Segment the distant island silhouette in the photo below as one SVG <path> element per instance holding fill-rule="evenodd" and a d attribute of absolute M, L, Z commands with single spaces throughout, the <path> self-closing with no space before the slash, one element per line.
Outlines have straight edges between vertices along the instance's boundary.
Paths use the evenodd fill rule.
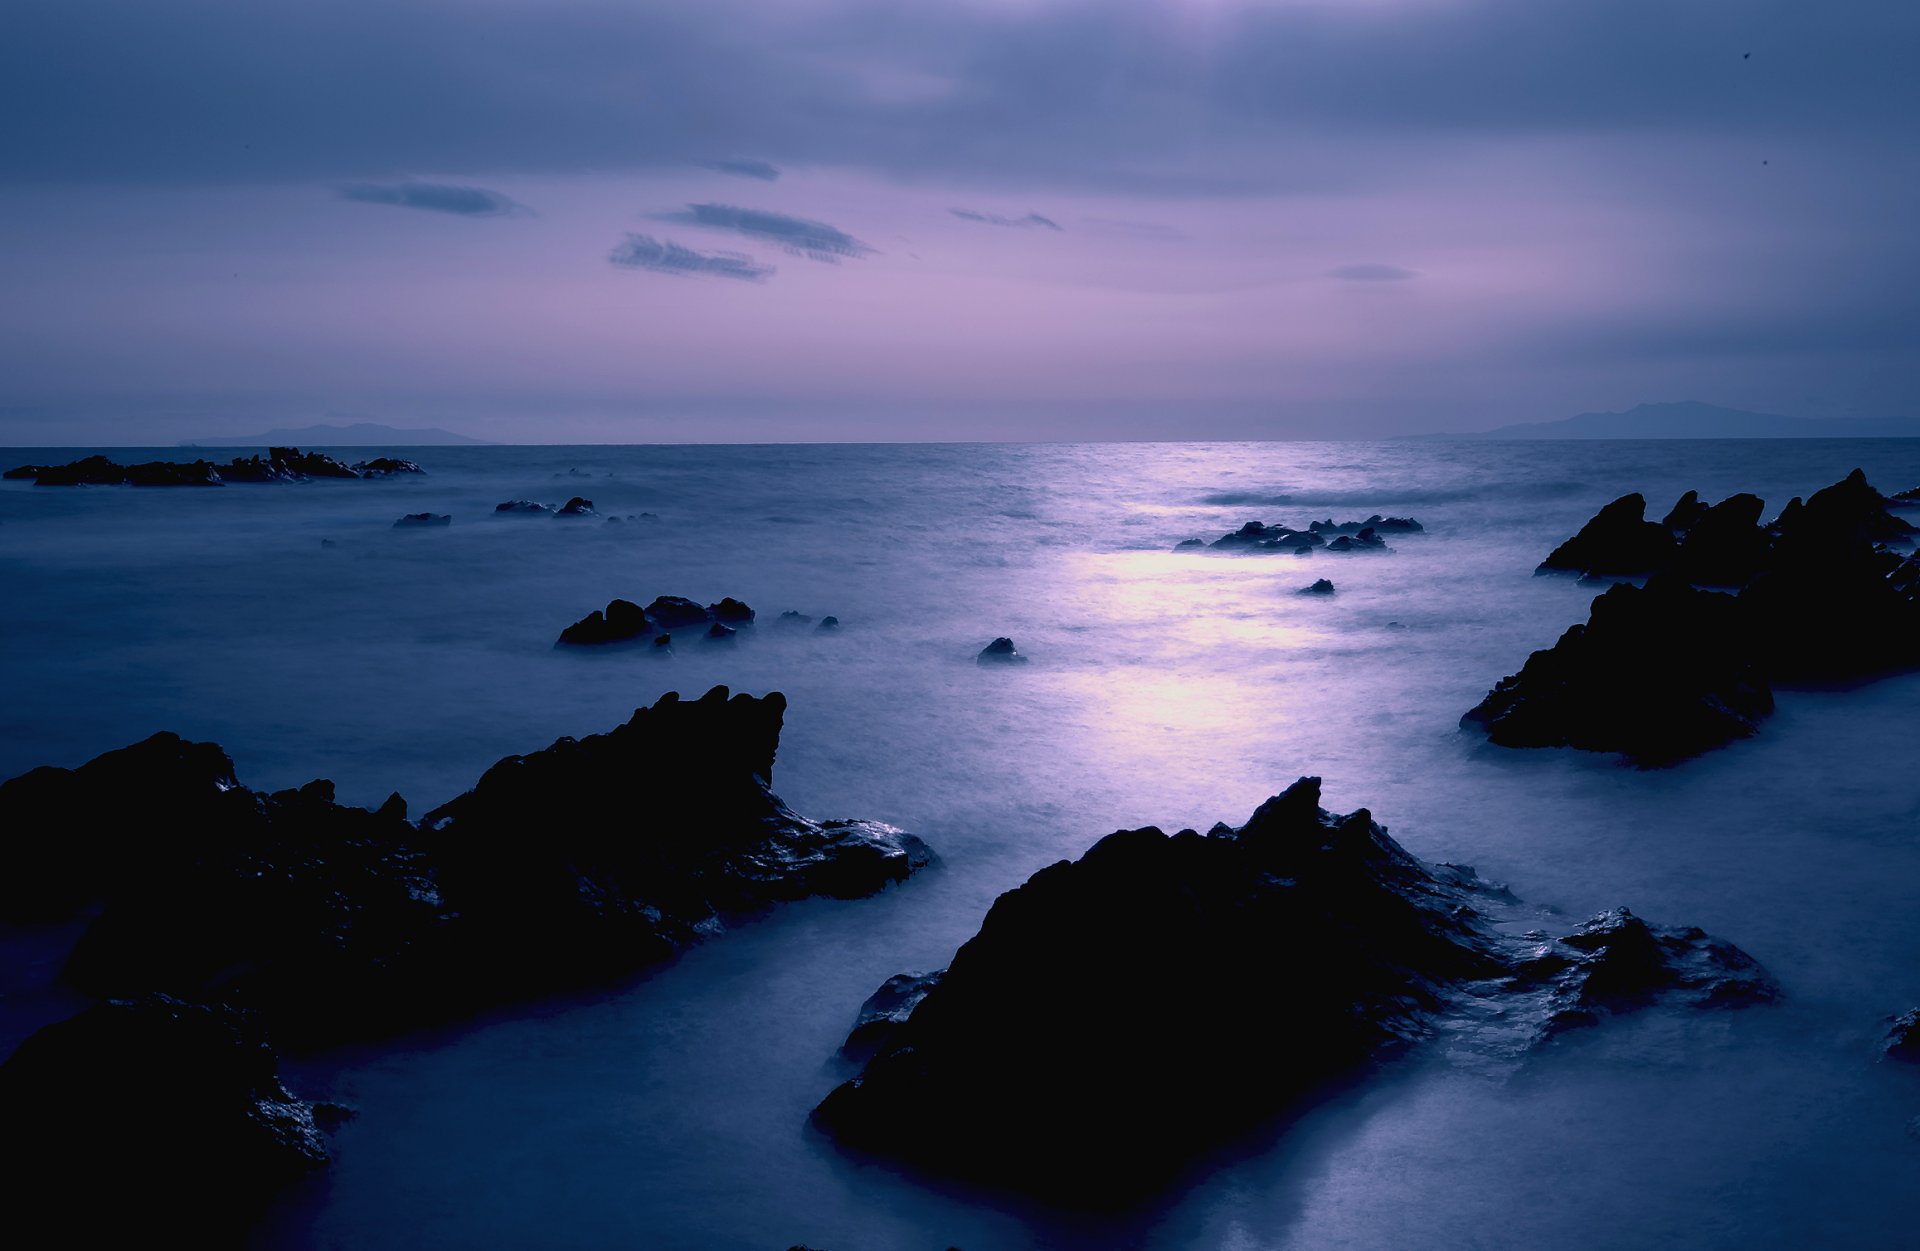
<path fill-rule="evenodd" d="M 1695 401 L 1661 403 L 1644 403 L 1623 412 L 1590 412 L 1557 421 L 1512 424 L 1485 431 L 1422 437 L 1511 439 L 1808 438 L 1920 437 L 1920 417 L 1834 418 L 1804 418 L 1734 409 Z"/>
<path fill-rule="evenodd" d="M 386 445 L 420 446 L 433 445 L 482 445 L 488 442 L 437 428 L 400 429 L 374 423 L 361 422 L 343 426 L 331 425 L 315 425 L 297 428 L 279 428 L 255 435 L 220 435 L 184 441 L 179 446 L 363 446 Z"/>

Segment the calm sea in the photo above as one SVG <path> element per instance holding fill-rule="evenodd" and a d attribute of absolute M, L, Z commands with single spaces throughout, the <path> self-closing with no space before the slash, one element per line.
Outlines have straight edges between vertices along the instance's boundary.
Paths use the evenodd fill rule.
<path fill-rule="evenodd" d="M 413 456 L 424 479 L 203 490 L 0 488 L 0 776 L 82 760 L 165 728 L 223 744 L 256 789 L 334 778 L 343 801 L 373 804 L 398 789 L 419 813 L 468 787 L 495 758 L 611 727 L 667 690 L 783 690 L 791 701 L 773 785 L 800 812 L 883 819 L 917 832 L 944 857 L 939 869 L 871 901 L 805 903 L 745 926 L 628 988 L 537 1004 L 380 1047 L 289 1059 L 295 1088 L 355 1105 L 329 1175 L 288 1196 L 260 1235 L 263 1247 L 488 1247 L 916 1251 L 962 1248 L 1889 1247 L 1910 1239 L 1920 1213 L 1920 1075 L 1875 1063 L 1882 1017 L 1920 1003 L 1919 676 L 1846 691 L 1786 691 L 1762 735 L 1669 771 L 1639 772 L 1578 752 L 1503 752 L 1455 728 L 1461 712 L 1584 613 L 1592 591 L 1530 570 L 1606 500 L 1640 489 L 1657 517 L 1688 487 L 1711 499 L 1750 489 L 1777 507 L 1860 466 L 1887 491 L 1920 484 L 1920 441 L 1857 441 L 353 448 Z M 1622 903 L 1654 921 L 1698 924 L 1749 949 L 1782 980 L 1789 998 L 1765 1011 L 1624 1016 L 1509 1066 L 1445 1043 L 1119 1218 L 1078 1217 L 928 1184 L 843 1158 L 806 1128 L 807 1110 L 845 1074 L 831 1058 L 863 998 L 894 971 L 942 966 L 998 893 L 1119 826 L 1240 823 L 1262 799 L 1310 772 L 1339 811 L 1366 806 L 1420 857 L 1470 863 L 1562 921 Z M 553 651 L 561 627 L 612 599 L 663 595 L 747 600 L 763 623 L 731 648 L 686 642 L 672 659 Z M 1170 551 L 1253 519 L 1292 523 L 1410 514 L 1427 526 L 1387 555 L 1233 558 Z M 58 957 L 46 935 L 6 935 L 0 1044 L 71 1007 L 46 980 Z M 634 523 L 494 517 L 496 502 L 579 496 Z M 1031 664 L 982 670 L 972 658 L 995 635 L 1012 636 Z M 768 628 L 787 609 L 841 618 L 837 635 Z M 81 448 L 0 450 L 4 465 L 77 458 Z M 450 512 L 450 528 L 400 532 L 395 517 Z M 115 459 L 183 458 L 181 449 L 113 449 Z M 1321 576 L 1339 588 L 1331 600 L 1292 594 Z M 1300 952 L 1274 952 L 1275 996 Z"/>

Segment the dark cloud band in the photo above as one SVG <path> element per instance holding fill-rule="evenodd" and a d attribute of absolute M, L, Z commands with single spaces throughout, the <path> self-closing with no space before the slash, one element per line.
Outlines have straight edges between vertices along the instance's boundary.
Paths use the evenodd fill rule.
<path fill-rule="evenodd" d="M 843 231 L 824 223 L 769 211 L 749 209 L 714 203 L 690 204 L 686 210 L 661 215 L 660 220 L 738 234 L 757 240 L 773 243 L 796 255 L 827 262 L 870 254 L 875 250 Z"/>
<path fill-rule="evenodd" d="M 477 187 L 426 183 L 404 183 L 400 184 L 354 184 L 338 188 L 342 199 L 360 203 L 388 205 L 466 216 L 501 216 L 513 213 L 518 207 L 512 200 L 498 193 Z"/>
<path fill-rule="evenodd" d="M 628 234 L 609 256 L 610 263 L 621 267 L 682 276 L 704 275 L 758 282 L 775 273 L 774 267 L 760 264 L 746 254 L 726 252 L 703 253 L 669 241 L 664 242 L 648 235 Z"/>

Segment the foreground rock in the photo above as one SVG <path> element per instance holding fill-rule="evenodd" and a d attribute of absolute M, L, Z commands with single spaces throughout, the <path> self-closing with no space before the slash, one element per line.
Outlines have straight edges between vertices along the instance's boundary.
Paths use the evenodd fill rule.
<path fill-rule="evenodd" d="M 1616 752 L 1642 765 L 1669 764 L 1755 732 L 1775 704 L 1743 607 L 1734 596 L 1695 589 L 1673 578 L 1656 578 L 1643 587 L 1620 583 L 1593 601 L 1588 623 L 1572 626 L 1552 648 L 1534 652 L 1518 673 L 1502 679 L 1482 702 L 1463 716 L 1462 725 L 1483 728 L 1494 743 L 1509 747 L 1570 746 L 1592 751 Z"/>
<path fill-rule="evenodd" d="M 0 786 L 4 920 L 47 920 L 98 907 L 66 965 L 67 980 L 98 996 L 159 992 L 258 1007 L 279 1037 L 303 1043 L 384 1033 L 520 996 L 603 980 L 663 959 L 733 917 L 809 895 L 852 897 L 872 893 L 930 861 L 918 839 L 879 822 L 812 820 L 791 812 L 768 787 L 786 702 L 778 693 L 757 699 L 718 687 L 694 702 L 669 694 L 615 730 L 498 762 L 471 791 L 412 826 L 397 795 L 375 812 L 337 804 L 328 781 L 266 795 L 241 786 L 221 749 L 163 734 L 73 770 L 41 769 Z"/>
<path fill-rule="evenodd" d="M 192 1245 L 224 1245 L 236 1240 L 276 1190 L 327 1163 L 328 1153 L 311 1105 L 292 1096 L 278 1080 L 276 1060 L 256 1022 L 231 1008 L 188 1004 L 163 995 L 101 1005 L 35 1033 L 0 1069 L 0 1164 L 10 1196 L 8 1216 L 18 1230 L 68 1230 L 75 1245 L 139 1235 L 133 1246 L 153 1240 L 156 1222 L 171 1226 L 184 1217 Z"/>
<path fill-rule="evenodd" d="M 1553 648 L 1533 653 L 1521 671 L 1504 679 L 1461 722 L 1486 728 L 1494 742 L 1508 746 L 1566 745 L 1621 753 L 1641 763 L 1668 763 L 1753 733 L 1772 708 L 1772 683 L 1856 680 L 1914 667 L 1920 627 L 1920 557 L 1892 549 L 1912 543 L 1913 528 L 1887 510 L 1886 500 L 1857 469 L 1840 482 L 1788 505 L 1771 523 L 1761 524 L 1764 501 L 1743 492 L 1709 507 L 1688 491 L 1660 523 L 1644 521 L 1644 499 L 1634 494 L 1611 503 L 1539 567 L 1594 574 L 1652 573 L 1644 592 L 1618 586 L 1593 601 L 1590 623 L 1570 629 Z M 1721 587 L 1737 594 L 1712 595 L 1692 587 Z"/>
<path fill-rule="evenodd" d="M 30 479 L 43 486 L 107 485 L 162 486 L 216 486 L 228 483 L 279 483 L 302 482 L 317 478 L 377 479 L 425 472 L 416 462 L 384 457 L 349 465 L 325 454 L 288 447 L 275 447 L 266 458 L 256 455 L 220 465 L 202 459 L 187 463 L 157 461 L 123 467 L 100 454 L 61 466 L 20 466 L 5 472 L 6 479 Z"/>
<path fill-rule="evenodd" d="M 1740 1004 L 1771 1000 L 1775 985 L 1747 955 L 1696 930 L 1663 930 L 1617 909 L 1563 935 L 1509 935 L 1491 921 L 1513 901 L 1460 867 L 1426 865 L 1407 853 L 1363 810 L 1339 817 L 1319 808 L 1319 780 L 1307 777 L 1263 805 L 1243 827 L 1167 835 L 1154 828 L 1118 832 L 1002 896 L 936 983 L 904 975 L 884 986 L 855 1031 L 873 1059 L 815 1109 L 816 1123 L 848 1147 L 1076 1203 L 1128 1203 L 1206 1153 L 1270 1122 L 1317 1092 L 1445 1028 L 1454 1046 L 1471 1045 L 1473 1022 L 1489 1021 L 1490 1047 L 1511 1055 L 1568 1028 L 1647 1003 Z"/>

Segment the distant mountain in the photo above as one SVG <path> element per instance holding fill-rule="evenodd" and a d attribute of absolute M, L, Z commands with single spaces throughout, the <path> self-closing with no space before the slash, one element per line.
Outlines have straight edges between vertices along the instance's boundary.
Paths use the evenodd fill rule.
<path fill-rule="evenodd" d="M 436 428 L 400 429 L 364 422 L 345 426 L 317 425 L 299 428 L 279 428 L 257 435 L 208 437 L 183 442 L 180 446 L 323 446 L 375 446 L 480 445 L 487 442 Z"/>
<path fill-rule="evenodd" d="M 1559 421 L 1517 424 L 1455 437 L 1499 439 L 1598 439 L 1920 437 L 1920 418 L 1904 417 L 1858 418 L 1802 418 L 1732 409 L 1694 401 L 1667 403 L 1644 403 L 1624 412 L 1590 412 Z"/>

